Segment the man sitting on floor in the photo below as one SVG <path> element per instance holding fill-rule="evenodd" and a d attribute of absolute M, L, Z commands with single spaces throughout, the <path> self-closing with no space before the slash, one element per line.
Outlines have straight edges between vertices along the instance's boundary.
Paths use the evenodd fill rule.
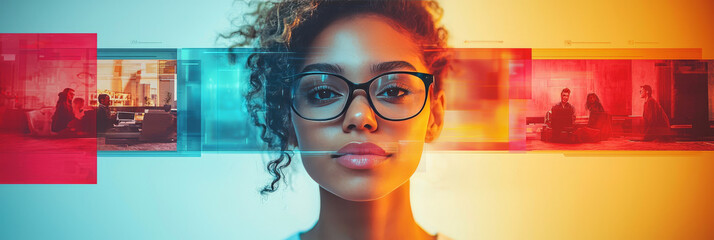
<path fill-rule="evenodd" d="M 645 101 L 643 111 L 643 118 L 644 122 L 643 133 L 643 141 L 656 141 L 669 142 L 674 140 L 673 136 L 670 129 L 670 125 L 668 117 L 661 106 L 652 96 L 652 87 L 648 85 L 642 85 L 640 91 L 640 95 Z"/>
<path fill-rule="evenodd" d="M 113 117 L 109 108 L 110 103 L 111 105 L 110 97 L 106 94 L 100 94 L 98 97 L 99 105 L 96 116 L 97 122 L 97 133 L 101 133 L 105 132 L 113 127 L 113 125 L 117 123 L 116 117 Z"/>
<path fill-rule="evenodd" d="M 564 88 L 561 92 L 561 101 L 553 106 L 550 111 L 550 117 L 549 115 L 550 123 L 549 125 L 552 130 L 552 138 L 549 140 L 555 142 L 560 142 L 569 143 L 575 141 L 573 136 L 575 116 L 575 110 L 573 106 L 568 102 L 571 92 L 569 88 Z"/>

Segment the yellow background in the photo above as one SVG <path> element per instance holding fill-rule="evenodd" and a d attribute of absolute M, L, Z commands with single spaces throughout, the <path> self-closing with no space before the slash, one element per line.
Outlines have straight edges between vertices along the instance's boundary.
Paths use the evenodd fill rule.
<path fill-rule="evenodd" d="M 418 221 L 430 231 L 445 233 L 455 239 L 714 239 L 714 156 L 713 152 L 615 151 L 456 152 L 434 152 L 425 153 L 425 161 L 412 180 L 413 207 Z M 534 58 L 555 48 L 580 52 L 585 48 L 690 48 L 684 52 L 686 56 L 696 56 L 696 48 L 701 50 L 701 58 L 714 59 L 714 1 L 564 1 L 546 0 L 542 1 L 441 1 L 445 11 L 443 22 L 451 32 L 450 46 L 460 48 L 534 48 Z"/>
<path fill-rule="evenodd" d="M 579 1 L 543 0 L 533 1 L 483 1 L 448 0 L 440 1 L 445 13 L 442 22 L 450 31 L 452 46 L 460 48 L 645 48 L 702 48 L 703 58 L 714 59 L 714 33 L 712 26 L 714 19 L 714 0 L 686 0 L 682 1 L 664 0 L 613 0 Z M 567 45 L 565 41 L 571 41 L 572 45 Z"/>

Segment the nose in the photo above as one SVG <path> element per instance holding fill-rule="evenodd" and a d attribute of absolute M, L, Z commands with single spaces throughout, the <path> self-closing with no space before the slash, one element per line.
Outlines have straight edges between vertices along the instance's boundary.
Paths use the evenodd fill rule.
<path fill-rule="evenodd" d="M 376 131 L 378 127 L 375 114 L 369 103 L 365 92 L 360 90 L 355 92 L 354 98 L 350 104 L 345 114 L 342 127 L 344 132 L 349 132 L 355 130 L 363 130 L 367 131 L 372 132 Z M 363 94 L 358 94 L 361 92 Z"/>

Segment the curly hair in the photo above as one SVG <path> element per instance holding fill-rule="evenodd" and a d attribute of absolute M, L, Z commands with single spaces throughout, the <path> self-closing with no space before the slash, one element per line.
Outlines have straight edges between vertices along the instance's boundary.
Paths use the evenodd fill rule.
<path fill-rule="evenodd" d="M 598 96 L 594 93 L 589 93 L 586 98 L 586 109 L 596 112 L 604 112 L 604 108 L 601 103 Z M 590 100 L 591 96 L 595 99 L 595 102 L 591 103 L 590 104 L 589 98 Z"/>
<path fill-rule="evenodd" d="M 253 122 L 261 131 L 260 137 L 266 144 L 268 149 L 279 152 L 279 156 L 267 163 L 267 170 L 274 179 L 259 192 L 264 194 L 276 191 L 280 182 L 284 177 L 283 170 L 291 164 L 293 155 L 290 146 L 297 146 L 290 118 L 290 98 L 288 94 L 290 83 L 287 77 L 297 72 L 303 58 L 309 51 L 309 46 L 317 35 L 334 21 L 351 16 L 362 14 L 369 14 L 384 17 L 390 20 L 390 24 L 408 34 L 421 48 L 425 64 L 437 80 L 434 84 L 434 92 L 440 91 L 444 83 L 438 80 L 445 77 L 449 63 L 448 53 L 445 49 L 448 33 L 438 22 L 443 14 L 443 10 L 436 1 L 392 0 L 282 0 L 284 1 L 259 2 L 254 11 L 248 14 L 252 19 L 249 24 L 240 26 L 234 31 L 221 37 L 232 41 L 230 58 L 234 63 L 236 59 L 234 49 L 238 47 L 256 47 L 256 51 L 249 55 L 245 64 L 250 71 L 248 88 L 246 94 L 246 106 Z"/>

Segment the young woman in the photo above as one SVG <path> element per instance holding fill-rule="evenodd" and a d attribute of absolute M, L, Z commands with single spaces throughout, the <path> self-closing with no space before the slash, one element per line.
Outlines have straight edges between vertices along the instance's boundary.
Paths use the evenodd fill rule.
<path fill-rule="evenodd" d="M 575 131 L 576 139 L 577 137 L 578 142 L 598 142 L 605 139 L 609 136 L 610 130 L 610 123 L 609 118 L 602 105 L 598 96 L 594 93 L 588 93 L 585 106 L 589 112 L 588 125 L 585 127 L 580 128 Z"/>
<path fill-rule="evenodd" d="M 298 149 L 306 172 L 320 185 L 321 208 L 318 223 L 308 231 L 294 235 L 289 239 L 445 239 L 442 235 L 430 235 L 417 224 L 412 215 L 409 190 L 409 180 L 419 163 L 425 142 L 433 141 L 439 134 L 443 124 L 444 98 L 442 87 L 449 61 L 444 50 L 447 34 L 446 30 L 436 24 L 442 10 L 436 2 L 403 0 L 343 1 L 308 0 L 260 3 L 253 14 L 256 18 L 254 23 L 244 26 L 228 36 L 238 39 L 237 47 L 257 43 L 259 50 L 248 58 L 247 65 L 251 71 L 250 88 L 247 94 L 248 107 L 255 124 L 262 129 L 262 138 L 270 148 L 282 153 L 266 167 L 275 178 L 261 193 L 274 192 L 283 178 L 282 170 L 292 162 L 292 149 Z"/>
<path fill-rule="evenodd" d="M 51 128 L 53 132 L 60 132 L 66 129 L 69 122 L 74 119 L 74 114 L 72 106 L 72 101 L 74 97 L 74 89 L 66 88 L 58 94 L 58 102 L 57 100 L 55 111 L 52 117 L 52 126 Z"/>
<path fill-rule="evenodd" d="M 85 115 L 84 108 L 84 99 L 82 98 L 75 98 L 73 101 L 72 107 L 75 120 L 81 120 L 84 116 Z"/>
<path fill-rule="evenodd" d="M 605 111 L 601 103 L 600 102 L 599 97 L 594 93 L 590 93 L 587 95 L 586 108 L 586 109 L 590 111 L 591 115 L 595 112 L 603 112 Z"/>
<path fill-rule="evenodd" d="M 76 137 L 80 137 L 85 136 L 94 131 L 94 111 L 85 109 L 85 102 L 83 98 L 75 98 L 72 102 L 73 119 L 68 123 L 65 132 L 68 136 Z"/>

